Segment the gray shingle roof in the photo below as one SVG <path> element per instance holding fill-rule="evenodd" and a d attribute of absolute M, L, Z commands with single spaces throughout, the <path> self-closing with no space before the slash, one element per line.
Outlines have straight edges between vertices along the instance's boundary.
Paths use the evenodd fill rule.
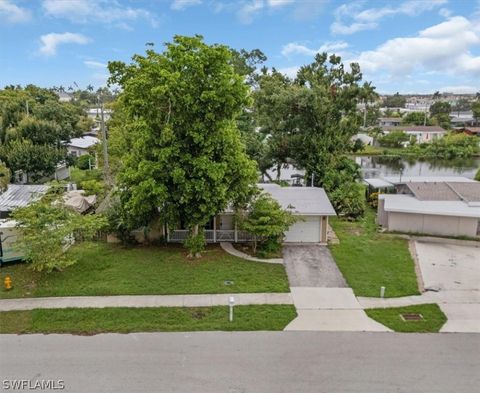
<path fill-rule="evenodd" d="M 335 211 L 328 198 L 325 192 L 322 188 L 312 187 L 282 187 L 276 184 L 269 183 L 271 184 L 259 184 L 258 186 L 273 197 L 286 210 L 288 210 L 297 215 L 319 215 L 332 216 L 336 215 Z"/>

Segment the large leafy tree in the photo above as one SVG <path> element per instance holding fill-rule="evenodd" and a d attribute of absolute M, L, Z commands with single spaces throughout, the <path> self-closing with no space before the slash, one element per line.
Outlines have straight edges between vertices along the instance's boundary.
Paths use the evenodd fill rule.
<path fill-rule="evenodd" d="M 123 156 L 118 180 L 121 191 L 121 202 L 132 226 L 145 225 L 159 214 L 170 226 L 180 221 L 189 229 L 192 238 L 199 236 L 199 229 L 230 203 L 239 204 L 246 202 L 251 193 L 256 177 L 255 164 L 247 156 L 234 120 L 248 103 L 248 88 L 242 76 L 236 73 L 231 63 L 232 53 L 226 46 L 205 44 L 201 36 L 190 37 L 176 36 L 161 54 L 149 48 L 145 56 L 135 55 L 132 64 L 109 62 L 110 82 L 120 85 L 123 89 L 117 109 L 123 112 L 122 135 L 128 134 L 132 143 Z"/>
<path fill-rule="evenodd" d="M 67 158 L 67 152 L 63 146 L 64 142 L 75 136 L 77 136 L 90 127 L 90 122 L 79 106 L 68 103 L 61 103 L 54 91 L 28 84 L 25 88 L 10 86 L 0 91 L 0 141 L 2 145 L 0 152 L 0 157 L 12 171 L 21 170 L 30 175 L 32 180 L 53 174 L 57 163 Z"/>
<path fill-rule="evenodd" d="M 306 170 L 307 181 L 318 186 L 324 186 L 329 195 L 339 198 L 339 194 L 333 194 L 333 190 L 328 187 L 332 167 L 346 167 L 337 163 L 344 159 L 343 155 L 351 150 L 351 138 L 359 131 L 362 120 L 357 110 L 357 104 L 373 94 L 373 87 L 369 84 L 359 85 L 362 77 L 358 64 L 354 63 L 350 65 L 350 71 L 346 71 L 340 57 L 333 55 L 329 57 L 325 53 L 316 55 L 314 62 L 301 68 L 293 81 L 272 70 L 271 74 L 265 73 L 259 84 L 259 88 L 255 93 L 259 124 L 266 133 L 270 134 L 269 140 L 272 158 L 279 169 L 283 163 L 292 161 Z M 347 187 L 355 188 L 356 172 L 344 171 L 344 182 Z M 362 211 L 352 212 L 352 216 L 357 216 Z M 334 201 L 334 205 L 340 205 L 340 201 Z M 350 202 L 347 206 L 355 206 Z"/>

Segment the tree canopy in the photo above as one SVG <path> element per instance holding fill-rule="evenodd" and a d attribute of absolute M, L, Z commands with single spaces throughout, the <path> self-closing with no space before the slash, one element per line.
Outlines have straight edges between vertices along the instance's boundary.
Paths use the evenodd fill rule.
<path fill-rule="evenodd" d="M 191 231 L 191 236 L 197 236 L 200 228 L 213 216 L 226 208 L 229 203 L 236 204 L 245 203 L 253 191 L 256 175 L 255 163 L 247 157 L 235 120 L 249 102 L 248 87 L 242 76 L 236 73 L 232 64 L 232 51 L 223 45 L 207 45 L 200 36 L 191 37 L 175 36 L 172 42 L 166 44 L 162 54 L 149 49 L 145 56 L 133 55 L 133 63 L 128 65 L 122 62 L 109 62 L 110 82 L 122 86 L 117 110 L 122 112 L 123 122 L 115 126 L 110 132 L 128 136 L 132 142 L 124 152 L 118 143 L 119 152 L 122 156 L 118 179 L 122 204 L 132 226 L 146 225 L 159 214 L 170 227 L 180 222 Z"/>
<path fill-rule="evenodd" d="M 63 143 L 89 129 L 89 123 L 85 114 L 81 107 L 73 104 L 60 102 L 56 93 L 49 89 L 45 89 L 32 85 L 24 87 L 8 87 L 0 91 L 0 159 L 4 161 L 13 173 L 19 169 L 32 177 L 28 180 L 36 180 L 42 177 L 53 173 L 58 162 L 66 159 L 67 153 Z"/>
<path fill-rule="evenodd" d="M 342 185 L 345 189 L 359 187 L 355 183 L 358 171 L 350 171 L 348 166 L 343 165 L 344 157 L 352 148 L 351 138 L 359 132 L 363 119 L 357 108 L 357 103 L 374 98 L 373 87 L 369 84 L 360 84 L 362 77 L 358 64 L 354 63 L 350 65 L 350 71 L 346 71 L 340 57 L 333 55 L 329 57 L 325 53 L 316 55 L 314 62 L 301 68 L 293 80 L 274 70 L 270 72 L 264 71 L 259 81 L 259 88 L 254 91 L 255 109 L 260 132 L 268 135 L 266 156 L 276 167 L 279 174 L 283 164 L 291 162 L 305 169 L 308 182 L 325 188 L 330 197 L 340 198 L 345 192 L 333 194 L 333 189 L 329 189 L 329 176 L 332 176 L 331 168 L 338 168 L 344 174 Z M 344 204 L 334 199 L 332 204 L 339 206 Z M 361 211 L 355 212 L 351 211 L 352 215 L 356 215 Z"/>

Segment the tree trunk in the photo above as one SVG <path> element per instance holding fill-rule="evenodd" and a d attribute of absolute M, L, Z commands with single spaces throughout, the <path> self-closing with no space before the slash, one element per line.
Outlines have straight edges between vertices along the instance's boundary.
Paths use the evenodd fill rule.
<path fill-rule="evenodd" d="M 277 165 L 277 181 L 281 180 L 280 179 L 281 173 L 281 163 L 280 163 L 278 164 Z"/>
<path fill-rule="evenodd" d="M 363 123 L 363 125 L 364 129 L 366 127 L 367 115 L 368 108 L 367 107 L 367 103 L 365 100 L 364 116 Z"/>

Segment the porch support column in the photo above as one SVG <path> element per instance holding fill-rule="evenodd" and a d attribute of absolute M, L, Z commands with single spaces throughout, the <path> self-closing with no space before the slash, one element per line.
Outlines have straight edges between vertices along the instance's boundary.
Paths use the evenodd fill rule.
<path fill-rule="evenodd" d="M 234 224 L 234 242 L 237 243 L 238 241 L 238 236 L 237 223 L 235 219 Z"/>
<path fill-rule="evenodd" d="M 168 225 L 166 225 L 166 235 L 167 243 L 170 242 L 170 234 Z"/>
<path fill-rule="evenodd" d="M 216 227 L 216 216 L 214 216 L 213 219 L 213 241 L 215 244 L 217 240 Z"/>

